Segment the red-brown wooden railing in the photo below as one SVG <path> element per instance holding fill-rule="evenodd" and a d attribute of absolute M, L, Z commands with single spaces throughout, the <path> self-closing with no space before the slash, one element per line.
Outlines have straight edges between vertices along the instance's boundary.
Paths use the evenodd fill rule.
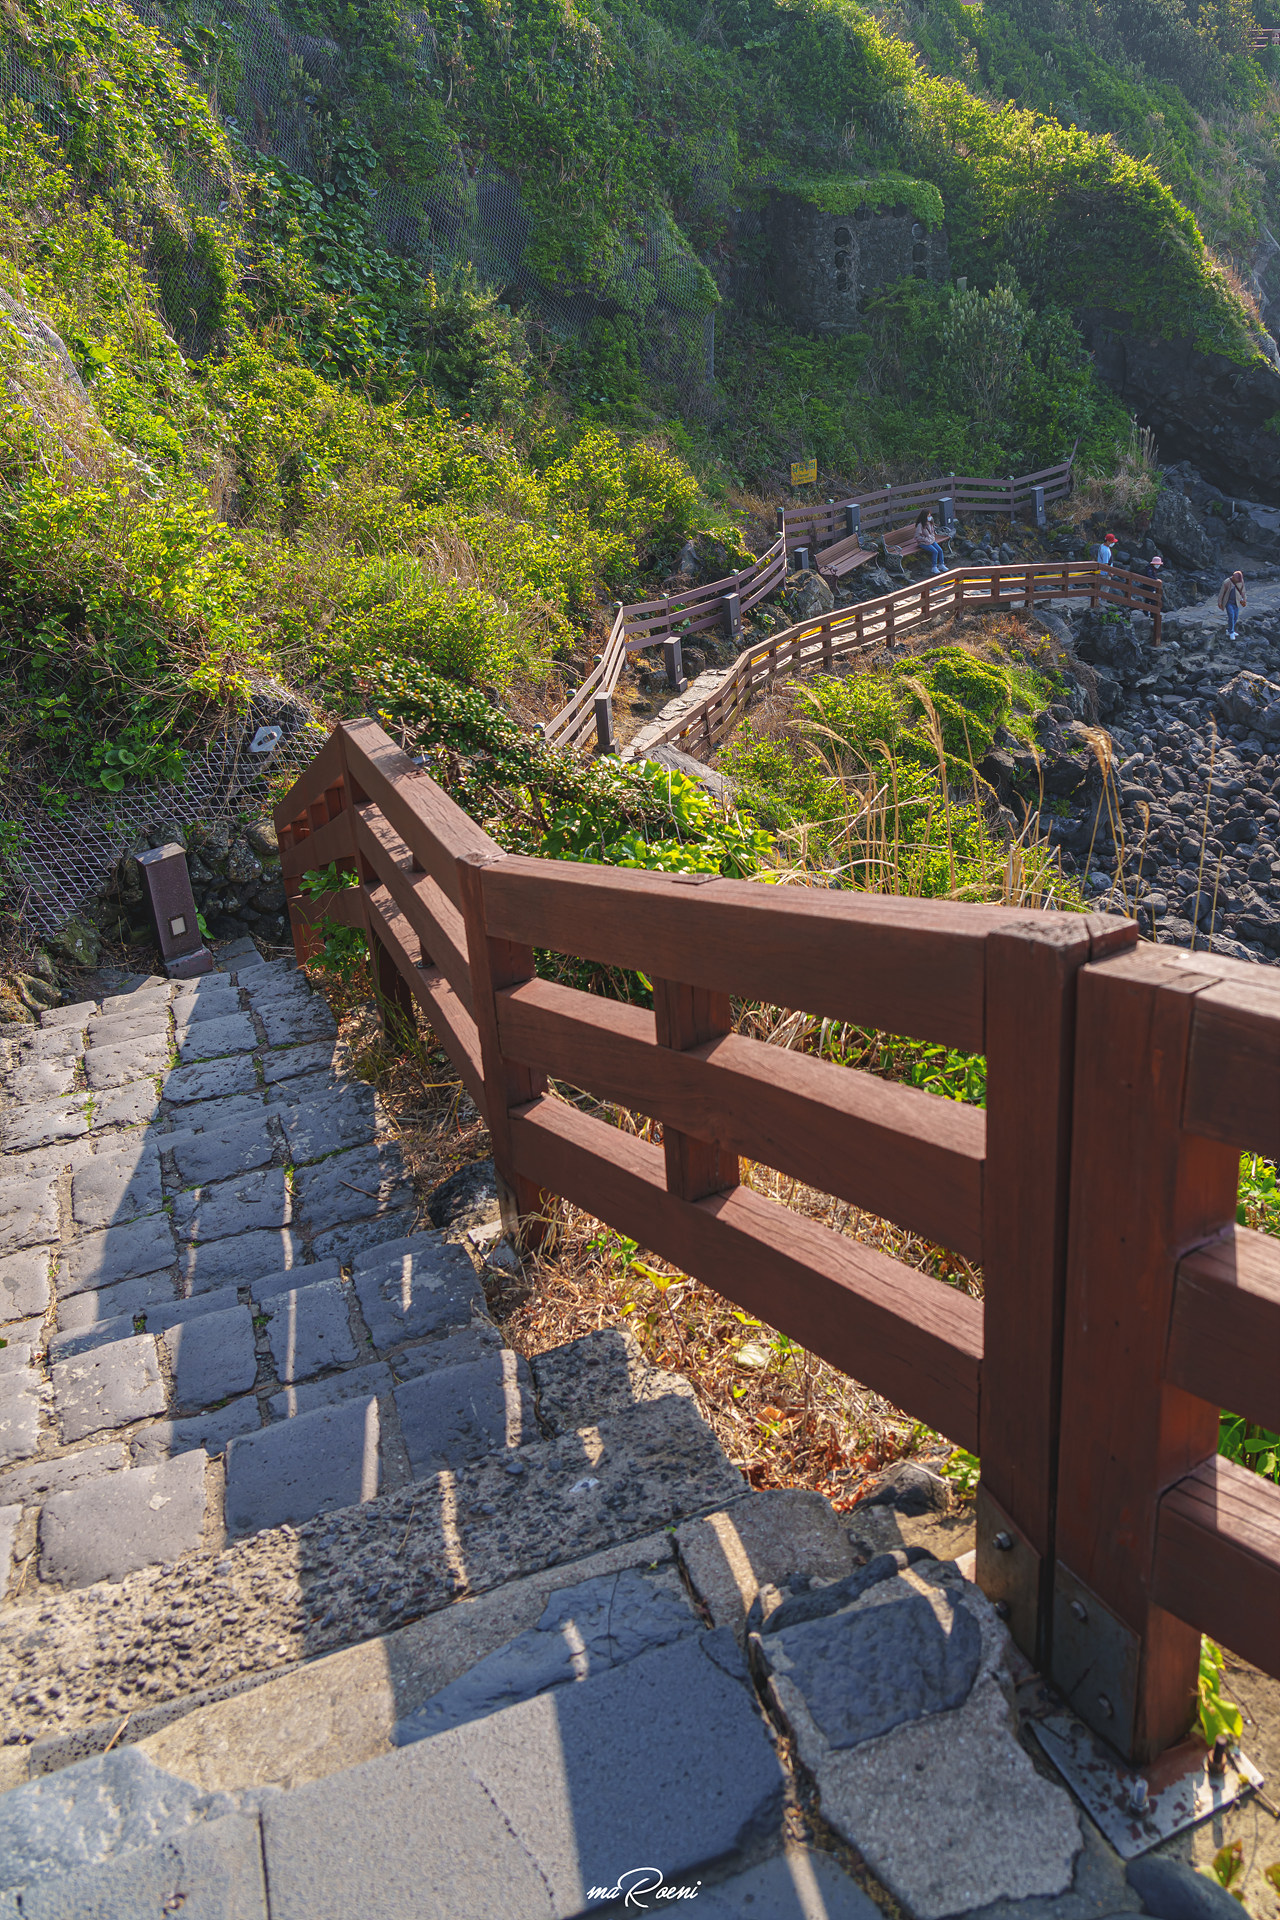
<path fill-rule="evenodd" d="M 889 526 L 904 513 L 949 501 L 953 512 L 1013 515 L 1029 504 L 1039 507 L 1070 492 L 1074 450 L 1070 459 L 1040 473 L 1004 480 L 947 477 L 887 487 L 836 502 L 779 510 L 779 536 L 763 555 L 747 569 L 711 583 L 629 605 L 619 604 L 606 646 L 581 685 L 542 730 L 549 743 L 579 749 L 594 741 L 602 744 L 610 731 L 607 706 L 630 654 L 678 636 L 684 638 L 723 624 L 730 639 L 740 638 L 741 617 L 783 585 L 792 551 L 799 543 L 813 548 L 816 556 L 847 534 L 855 510 L 868 536 Z"/>
<path fill-rule="evenodd" d="M 1034 562 L 1008 566 L 964 566 L 908 584 L 885 595 L 800 622 L 744 649 L 728 672 L 701 702 L 677 706 L 664 728 L 644 730 L 648 748 L 671 742 L 695 755 L 708 753 L 732 734 L 756 697 L 777 679 L 813 671 L 830 671 L 839 660 L 881 650 L 904 633 L 938 617 L 1010 609 L 1027 610 L 1056 601 L 1087 601 L 1091 607 L 1112 606 L 1145 614 L 1153 620 L 1152 644 L 1161 642 L 1163 590 L 1159 581 L 1115 567 L 1091 562 Z"/>
<path fill-rule="evenodd" d="M 326 915 L 367 931 L 384 1005 L 422 1010 L 487 1120 L 508 1221 L 532 1225 L 552 1195 L 564 1196 L 710 1285 L 964 1447 L 981 1451 L 977 1574 L 1019 1640 L 1098 1722 L 1081 1690 L 1107 1693 L 1107 1735 L 1142 1758 L 1186 1731 L 1195 1709 L 1194 1629 L 1202 1625 L 1274 1671 L 1280 1660 L 1273 1624 L 1280 1599 L 1280 1492 L 1214 1460 L 1217 1401 L 1280 1425 L 1275 1369 L 1259 1358 L 1280 1332 L 1280 1248 L 1232 1231 L 1236 1142 L 1280 1150 L 1280 991 L 1255 984 L 1258 970 L 1136 947 L 1137 928 L 1122 920 L 602 868 L 507 855 L 368 719 L 341 724 L 275 813 L 300 963 Z M 986 1055 L 986 1112 L 734 1034 L 731 996 L 833 1017 Z M 875 1213 L 983 1264 L 983 1303 L 768 1199 L 739 1181 L 741 1155 Z M 645 972 L 654 985 L 652 1013 L 538 978 L 535 949 Z M 652 1145 L 552 1094 L 551 1078 L 659 1121 L 663 1145 Z M 300 876 L 334 862 L 360 881 L 314 901 L 299 894 Z M 1096 1675 L 1115 1647 L 1130 1690 Z"/>

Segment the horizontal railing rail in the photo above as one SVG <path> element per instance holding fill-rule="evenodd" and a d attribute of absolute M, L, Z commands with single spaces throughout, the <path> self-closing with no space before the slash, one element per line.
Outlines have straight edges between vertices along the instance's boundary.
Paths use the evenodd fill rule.
<path fill-rule="evenodd" d="M 615 869 L 506 854 L 368 719 L 340 724 L 275 813 L 299 961 L 315 952 L 326 919 L 364 930 L 387 1015 L 421 1009 L 487 1121 L 506 1219 L 533 1240 L 554 1196 L 570 1200 L 981 1457 L 975 1573 L 1017 1639 L 1096 1730 L 1138 1765 L 1184 1738 L 1194 1719 L 1202 1631 L 1274 1673 L 1280 1665 L 1280 1489 L 1216 1453 L 1221 1406 L 1269 1429 L 1280 1427 L 1280 1242 L 1235 1223 L 1240 1149 L 1280 1154 L 1280 986 L 1238 962 L 1138 945 L 1135 925 L 1114 919 Z M 733 1001 L 760 1002 L 984 1055 L 988 1100 L 983 1111 L 733 1032 Z M 743 1177 L 744 1160 L 982 1265 L 983 1301 L 760 1191 Z M 623 1004 L 541 976 L 536 952 L 641 972 L 652 985 L 652 1009 Z M 321 897 L 301 893 L 303 875 L 335 864 L 343 882 Z M 619 1108 L 661 1127 L 660 1146 L 609 1119 Z"/>
<path fill-rule="evenodd" d="M 742 616 L 780 587 L 788 571 L 790 554 L 797 545 L 811 545 L 817 552 L 852 533 L 858 523 L 870 536 L 907 512 L 949 501 L 952 512 L 1013 513 L 1030 503 L 1040 516 L 1046 503 L 1070 493 L 1074 451 L 1068 460 L 1038 473 L 1005 480 L 946 477 L 885 488 L 824 505 L 780 509 L 778 538 L 752 566 L 720 580 L 630 605 L 619 605 L 603 652 L 574 694 L 542 728 L 548 743 L 580 750 L 590 742 L 603 751 L 612 751 L 611 698 L 631 653 L 723 625 L 730 640 L 740 639 Z"/>
<path fill-rule="evenodd" d="M 647 747 L 673 743 L 694 754 L 710 752 L 733 732 L 757 695 L 778 679 L 812 671 L 831 671 L 841 660 L 882 649 L 906 633 L 938 617 L 1013 608 L 1025 610 L 1056 601 L 1086 601 L 1092 606 L 1117 606 L 1152 617 L 1154 642 L 1161 640 L 1161 582 L 1125 570 L 1096 563 L 1038 562 L 1011 566 L 964 566 L 915 582 L 879 597 L 800 622 L 744 649 L 728 673 L 700 703 L 678 706 L 665 728 L 645 730 Z"/>

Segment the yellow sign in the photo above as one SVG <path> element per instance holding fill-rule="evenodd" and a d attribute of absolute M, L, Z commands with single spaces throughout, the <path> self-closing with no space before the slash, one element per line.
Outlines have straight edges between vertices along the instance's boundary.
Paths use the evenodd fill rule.
<path fill-rule="evenodd" d="M 815 458 L 807 462 L 793 462 L 790 467 L 791 483 L 793 487 L 808 484 L 815 484 L 817 479 L 817 462 Z"/>

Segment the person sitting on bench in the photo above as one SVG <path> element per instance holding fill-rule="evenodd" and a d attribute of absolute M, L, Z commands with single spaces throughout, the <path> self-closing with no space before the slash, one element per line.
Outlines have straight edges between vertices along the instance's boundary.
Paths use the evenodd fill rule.
<path fill-rule="evenodd" d="M 938 530 L 931 510 L 926 507 L 918 515 L 915 524 L 916 539 L 919 550 L 929 555 L 931 562 L 931 572 L 935 575 L 945 571 L 945 554 L 938 538 Z"/>

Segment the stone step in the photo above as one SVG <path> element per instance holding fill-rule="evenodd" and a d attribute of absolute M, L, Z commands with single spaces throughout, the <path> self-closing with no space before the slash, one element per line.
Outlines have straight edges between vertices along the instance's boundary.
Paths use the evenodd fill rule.
<path fill-rule="evenodd" d="M 148 1564 L 124 1577 L 9 1608 L 0 1618 L 0 1709 L 9 1740 L 17 1743 L 120 1716 L 282 1668 L 386 1631 L 468 1594 L 486 1592 L 545 1566 L 568 1562 L 722 1504 L 742 1491 L 741 1479 L 688 1399 L 672 1395 L 615 1413 L 607 1420 L 449 1470 L 297 1526 L 279 1525 L 222 1546 L 205 1546 L 160 1565 Z M 317 1418 L 313 1412 L 252 1437 L 260 1441 Z M 102 1487 L 124 1471 L 117 1466 L 113 1475 L 80 1483 Z M 364 1420 L 371 1402 L 345 1402 Z"/>

